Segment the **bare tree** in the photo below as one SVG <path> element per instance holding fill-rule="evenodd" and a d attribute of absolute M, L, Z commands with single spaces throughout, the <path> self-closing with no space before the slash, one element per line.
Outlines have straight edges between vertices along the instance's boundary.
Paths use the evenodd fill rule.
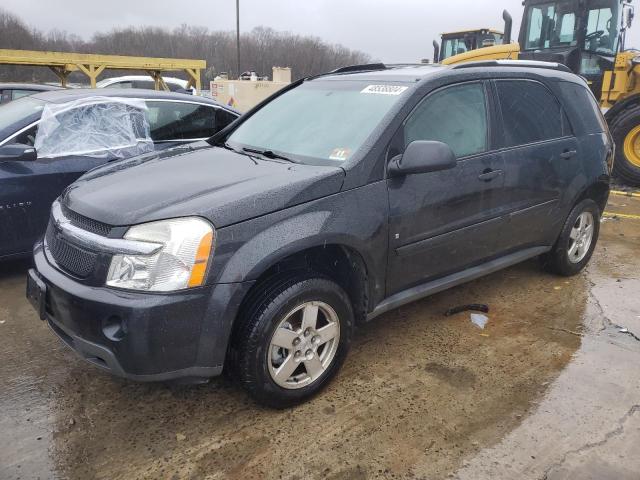
<path fill-rule="evenodd" d="M 203 80 L 209 80 L 222 71 L 237 77 L 235 62 L 235 36 L 233 32 L 221 31 L 211 31 L 205 27 L 182 25 L 172 30 L 151 26 L 118 28 L 108 32 L 97 32 L 89 42 L 63 31 L 54 30 L 45 34 L 29 27 L 17 17 L 0 9 L 0 48 L 28 49 L 158 57 L 204 59 L 208 63 Z M 267 27 L 258 27 L 241 36 L 242 60 L 241 71 L 255 71 L 260 75 L 270 75 L 272 66 L 291 66 L 294 79 L 318 74 L 343 66 L 370 62 L 369 55 L 340 45 L 330 44 L 317 37 L 277 31 Z M 56 78 L 44 69 L 22 67 L 0 66 L 0 79 L 12 81 L 51 81 Z M 71 81 L 87 81 L 81 75 L 76 74 Z"/>

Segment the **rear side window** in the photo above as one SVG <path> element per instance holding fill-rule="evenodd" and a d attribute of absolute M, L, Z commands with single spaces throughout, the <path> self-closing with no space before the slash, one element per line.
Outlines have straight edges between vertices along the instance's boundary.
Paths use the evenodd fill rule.
<path fill-rule="evenodd" d="M 580 122 L 582 129 L 588 134 L 605 132 L 608 128 L 597 101 L 587 86 L 569 82 L 560 82 L 559 85 L 564 99 L 566 99 L 565 106 L 575 122 Z"/>
<path fill-rule="evenodd" d="M 122 88 L 124 89 L 133 88 L 133 83 L 130 81 L 123 81 L 119 82 L 113 83 L 107 86 L 106 88 Z"/>
<path fill-rule="evenodd" d="M 12 100 L 16 100 L 25 96 L 28 96 L 33 94 L 37 92 L 33 90 L 21 90 L 17 89 L 12 91 Z"/>
<path fill-rule="evenodd" d="M 147 89 L 154 90 L 155 88 L 155 82 L 151 80 L 138 80 L 134 82 L 133 83 L 133 88 L 142 89 Z"/>
<path fill-rule="evenodd" d="M 538 142 L 563 137 L 568 128 L 562 125 L 566 123 L 561 106 L 551 92 L 543 85 L 537 82 L 522 80 L 498 80 L 496 84 L 503 120 L 505 146 L 510 147 Z"/>
<path fill-rule="evenodd" d="M 189 140 L 207 138 L 216 133 L 216 108 L 209 106 L 189 103 L 177 102 L 147 101 L 148 109 L 148 118 L 150 127 L 151 137 L 154 141 L 164 141 Z"/>
<path fill-rule="evenodd" d="M 458 158 L 485 152 L 487 148 L 488 129 L 486 99 L 484 86 L 480 82 L 449 87 L 431 94 L 415 109 L 407 120 L 404 127 L 405 147 L 414 141 L 423 140 L 439 141 L 449 145 Z"/>

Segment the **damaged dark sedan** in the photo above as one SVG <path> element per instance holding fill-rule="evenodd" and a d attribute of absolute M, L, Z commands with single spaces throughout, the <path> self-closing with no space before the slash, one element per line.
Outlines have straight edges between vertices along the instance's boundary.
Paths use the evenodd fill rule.
<path fill-rule="evenodd" d="M 149 152 L 153 152 L 209 138 L 237 118 L 238 113 L 209 99 L 167 92 L 144 91 L 102 90 L 77 89 L 44 92 L 21 98 L 0 107 L 0 260 L 30 255 L 33 244 L 45 231 L 52 203 L 66 187 L 87 171 L 103 164 Z"/>

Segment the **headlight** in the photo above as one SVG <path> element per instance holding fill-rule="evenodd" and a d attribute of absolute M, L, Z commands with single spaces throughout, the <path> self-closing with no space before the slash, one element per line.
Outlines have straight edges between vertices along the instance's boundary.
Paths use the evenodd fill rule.
<path fill-rule="evenodd" d="M 125 239 L 158 244 L 162 247 L 153 255 L 115 255 L 112 259 L 105 285 L 116 288 L 147 291 L 166 292 L 201 286 L 204 282 L 213 247 L 214 229 L 207 221 L 196 217 L 190 217 L 149 223 L 131 227 L 124 236 Z"/>

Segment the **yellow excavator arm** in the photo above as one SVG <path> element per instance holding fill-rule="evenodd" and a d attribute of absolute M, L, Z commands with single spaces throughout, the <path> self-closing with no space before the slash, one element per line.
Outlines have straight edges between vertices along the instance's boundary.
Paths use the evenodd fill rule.
<path fill-rule="evenodd" d="M 444 65 L 452 65 L 476 61 L 493 60 L 515 60 L 519 59 L 520 45 L 516 42 L 507 44 L 492 46 L 470 51 L 447 58 L 441 63 Z"/>

